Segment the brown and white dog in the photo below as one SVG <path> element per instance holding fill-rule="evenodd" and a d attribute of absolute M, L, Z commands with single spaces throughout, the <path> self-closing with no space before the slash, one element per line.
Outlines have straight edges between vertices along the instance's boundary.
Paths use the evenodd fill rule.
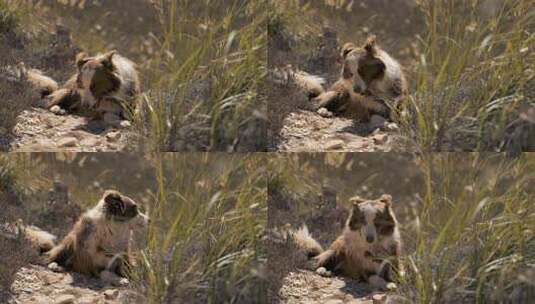
<path fill-rule="evenodd" d="M 134 233 L 144 232 L 149 220 L 145 214 L 141 213 L 135 201 L 117 191 L 107 189 L 96 206 L 82 214 L 80 218 L 64 239 L 58 244 L 52 247 L 50 233 L 42 237 L 42 231 L 37 228 L 25 229 L 26 236 L 35 246 L 46 252 L 43 253 L 44 262 L 53 270 L 62 270 L 63 268 L 85 274 L 99 277 L 106 283 L 117 285 L 128 284 L 128 275 L 129 267 L 135 264 L 133 259 L 132 250 Z"/>
<path fill-rule="evenodd" d="M 392 209 L 392 197 L 386 194 L 375 200 L 366 200 L 356 197 L 351 200 L 353 204 L 352 210 L 342 234 L 332 243 L 330 247 L 326 250 L 312 237 L 305 226 L 291 234 L 298 247 L 303 250 L 313 261 L 316 268 L 323 267 L 332 272 L 353 278 L 366 280 L 374 287 L 380 289 L 389 289 L 396 285 L 391 284 L 394 280 L 394 272 L 398 270 L 401 275 L 399 260 L 401 252 L 401 240 L 397 221 Z"/>
<path fill-rule="evenodd" d="M 391 119 L 391 108 L 399 109 L 408 95 L 408 85 L 400 64 L 376 44 L 376 36 L 370 36 L 362 47 L 358 47 L 351 43 L 346 43 L 341 50 L 340 59 L 342 66 L 341 77 L 327 89 L 323 89 L 324 79 L 298 71 L 290 73 L 296 84 L 308 93 L 317 108 L 325 108 L 335 114 L 352 118 L 365 122 L 374 114 L 380 115 Z"/>
<path fill-rule="evenodd" d="M 140 83 L 138 73 L 133 62 L 113 51 L 93 56 L 89 56 L 83 52 L 76 56 L 77 73 L 70 78 L 64 85 L 60 87 L 50 92 L 53 87 L 50 83 L 51 78 L 34 73 L 28 75 L 47 86 L 40 91 L 49 91 L 50 93 L 45 95 L 43 106 L 48 109 L 57 106 L 66 111 L 84 109 L 89 109 L 94 111 L 97 117 L 102 118 L 109 123 L 117 123 L 122 120 L 130 118 L 132 112 L 136 109 L 137 97 L 140 92 Z"/>

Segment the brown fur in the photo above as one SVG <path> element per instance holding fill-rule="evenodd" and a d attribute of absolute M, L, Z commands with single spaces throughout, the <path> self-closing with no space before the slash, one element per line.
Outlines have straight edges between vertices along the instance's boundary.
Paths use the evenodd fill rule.
<path fill-rule="evenodd" d="M 343 233 L 333 242 L 329 248 L 313 257 L 316 267 L 324 267 L 328 270 L 353 278 L 366 280 L 377 288 L 386 289 L 388 283 L 393 281 L 393 272 L 400 269 L 399 258 L 401 254 L 401 241 L 398 228 L 398 224 L 392 209 L 392 198 L 388 195 L 384 195 L 376 200 L 365 200 L 358 198 L 352 198 L 353 205 L 351 214 L 348 219 Z M 309 253 L 316 252 L 322 247 L 314 246 L 315 242 L 309 234 L 302 233 L 294 233 L 294 239 L 298 238 L 297 245 Z"/>

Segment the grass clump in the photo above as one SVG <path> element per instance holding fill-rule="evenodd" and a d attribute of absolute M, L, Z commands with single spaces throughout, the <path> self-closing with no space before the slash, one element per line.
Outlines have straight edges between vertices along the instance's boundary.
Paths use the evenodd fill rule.
<path fill-rule="evenodd" d="M 146 294 L 151 303 L 173 303 L 177 301 L 193 303 L 265 303 L 263 265 L 265 257 L 261 244 L 266 222 L 266 189 L 265 170 L 262 164 L 265 160 L 264 156 L 256 155 L 184 154 L 182 155 L 166 155 L 155 161 L 158 179 L 158 190 L 155 198 L 156 202 L 151 211 L 151 217 L 157 220 L 149 232 L 148 247 L 143 256 L 143 270 L 140 274 Z"/>
<path fill-rule="evenodd" d="M 533 30 L 535 19 L 530 9 L 532 1 L 520 0 L 511 0 L 496 2 L 474 0 L 468 1 L 432 1 L 422 0 L 417 2 L 427 21 L 422 41 L 422 53 L 418 61 L 415 78 L 416 83 L 411 105 L 415 111 L 414 121 L 405 124 L 405 130 L 415 141 L 418 147 L 427 150 L 458 150 L 483 151 L 510 150 L 515 147 L 525 149 L 530 145 L 526 142 L 515 143 L 515 138 L 510 138 L 515 126 L 513 122 L 529 107 L 533 107 L 534 62 L 532 47 L 535 37 Z"/>
<path fill-rule="evenodd" d="M 421 165 L 427 189 L 421 205 L 415 211 L 416 216 L 410 225 L 406 225 L 405 239 L 413 251 L 408 254 L 406 261 L 408 273 L 401 292 L 416 303 L 527 303 L 533 296 L 533 280 L 535 273 L 535 239 L 532 232 L 535 227 L 535 209 L 532 204 L 534 192 L 528 186 L 534 181 L 530 173 L 535 163 L 533 157 L 527 156 L 515 161 L 504 159 L 502 155 L 491 155 L 442 154 L 429 156 Z"/>
<path fill-rule="evenodd" d="M 157 12 L 162 34 L 158 42 L 159 49 L 152 58 L 147 69 L 150 84 L 150 89 L 144 97 L 146 104 L 146 131 L 157 149 L 166 151 L 189 150 L 248 151 L 265 150 L 265 117 L 267 110 L 266 98 L 261 95 L 260 88 L 265 75 L 266 15 L 266 6 L 264 1 L 250 1 L 232 0 L 216 2 L 207 0 L 199 1 L 185 1 L 169 0 L 156 2 L 154 6 Z"/>

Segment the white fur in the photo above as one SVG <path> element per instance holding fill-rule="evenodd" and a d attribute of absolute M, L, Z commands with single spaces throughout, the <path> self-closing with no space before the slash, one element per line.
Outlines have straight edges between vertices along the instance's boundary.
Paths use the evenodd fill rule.
<path fill-rule="evenodd" d="M 290 232 L 290 234 L 296 243 L 297 246 L 307 251 L 315 252 L 319 253 L 323 252 L 323 249 L 321 245 L 313 238 L 309 232 L 307 225 L 303 225 L 299 230 L 295 231 L 295 230 Z"/>
<path fill-rule="evenodd" d="M 326 82 L 324 78 L 306 73 L 301 71 L 290 71 L 290 76 L 294 81 L 296 85 L 308 93 L 312 93 L 318 95 L 324 92 L 323 86 Z"/>

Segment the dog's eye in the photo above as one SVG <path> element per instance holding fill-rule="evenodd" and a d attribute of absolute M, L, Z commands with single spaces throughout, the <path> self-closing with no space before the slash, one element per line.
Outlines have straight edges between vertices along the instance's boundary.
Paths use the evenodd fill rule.
<path fill-rule="evenodd" d="M 394 225 L 387 224 L 383 224 L 383 225 L 378 226 L 379 233 L 383 235 L 389 235 L 393 233 L 394 229 Z"/>

